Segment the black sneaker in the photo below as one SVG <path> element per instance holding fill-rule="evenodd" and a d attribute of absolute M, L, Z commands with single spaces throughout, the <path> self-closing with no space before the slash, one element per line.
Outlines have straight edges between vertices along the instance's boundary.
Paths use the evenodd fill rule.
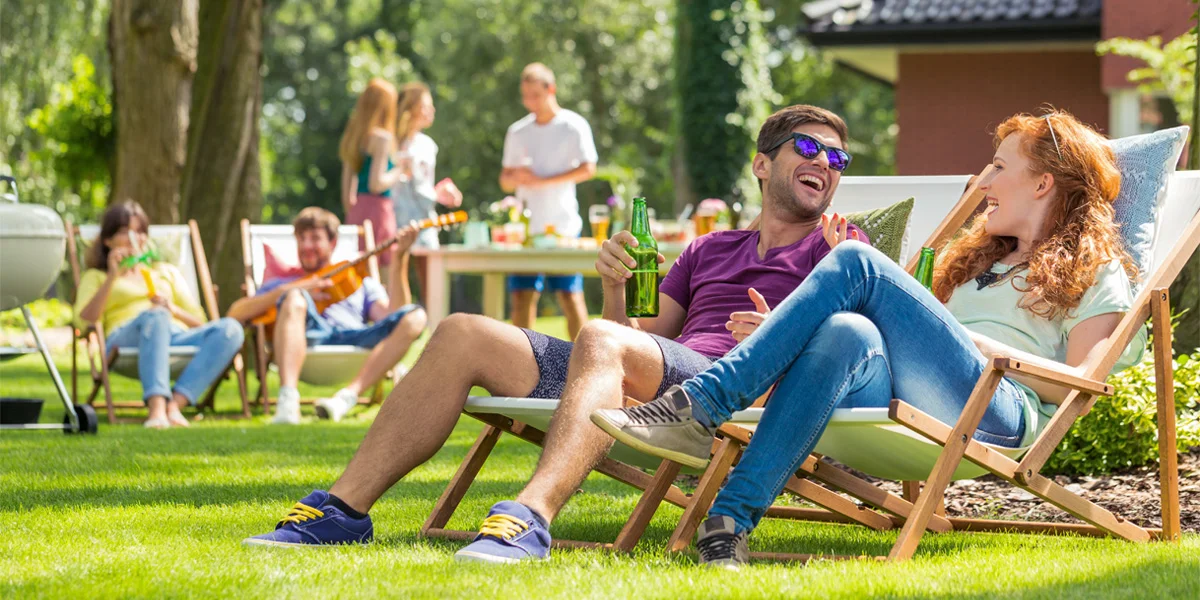
<path fill-rule="evenodd" d="M 698 531 L 696 544 L 701 564 L 706 566 L 731 570 L 738 570 L 749 562 L 749 554 L 747 542 L 747 532 L 736 533 L 734 519 L 724 516 L 711 516 L 702 523 Z"/>

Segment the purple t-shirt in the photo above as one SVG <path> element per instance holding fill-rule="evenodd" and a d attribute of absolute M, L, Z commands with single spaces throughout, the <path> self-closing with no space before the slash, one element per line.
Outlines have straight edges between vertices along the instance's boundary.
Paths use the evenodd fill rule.
<path fill-rule="evenodd" d="M 816 265 L 831 249 L 819 229 L 792 245 L 769 249 L 762 260 L 758 258 L 759 231 L 741 230 L 714 232 L 694 240 L 681 254 L 660 285 L 660 292 L 667 295 L 687 311 L 681 334 L 674 340 L 706 357 L 719 358 L 736 346 L 736 341 L 725 326 L 732 312 L 754 311 L 755 307 L 747 291 L 752 287 L 762 294 L 771 308 L 777 306 L 806 278 Z M 866 234 L 851 224 L 850 229 L 858 230 L 859 240 L 869 243 Z"/>

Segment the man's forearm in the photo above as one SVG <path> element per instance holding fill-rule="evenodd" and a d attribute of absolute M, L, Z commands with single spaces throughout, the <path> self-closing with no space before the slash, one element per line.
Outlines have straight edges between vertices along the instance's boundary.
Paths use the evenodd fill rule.
<path fill-rule="evenodd" d="M 563 173 L 541 179 L 542 185 L 550 185 L 562 183 L 580 183 L 590 180 L 595 176 L 596 166 L 594 163 L 584 163 L 573 169 Z"/>
<path fill-rule="evenodd" d="M 241 322 L 245 323 L 261 315 L 277 304 L 280 297 L 290 289 L 288 286 L 283 286 L 267 293 L 240 299 L 234 302 L 227 312 L 227 316 Z"/>

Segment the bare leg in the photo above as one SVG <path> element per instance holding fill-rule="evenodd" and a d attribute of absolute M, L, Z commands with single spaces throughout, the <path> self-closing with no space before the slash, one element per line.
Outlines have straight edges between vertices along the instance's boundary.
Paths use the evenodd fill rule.
<path fill-rule="evenodd" d="M 362 390 L 372 386 L 382 379 L 386 372 L 402 359 L 412 344 L 425 328 L 427 318 L 424 310 L 418 308 L 413 310 L 403 317 L 390 334 L 372 350 L 356 377 L 344 387 L 356 395 L 361 394 Z"/>
<path fill-rule="evenodd" d="M 280 304 L 274 332 L 274 361 L 278 367 L 281 386 L 295 388 L 298 384 L 298 377 L 307 353 L 307 341 L 305 336 L 307 316 L 307 300 L 300 291 L 294 290 L 287 293 Z"/>
<path fill-rule="evenodd" d="M 385 492 L 411 470 L 428 460 L 441 448 L 455 426 L 471 387 L 478 384 L 497 396 L 527 396 L 538 383 L 539 370 L 527 337 L 517 328 L 480 315 L 451 314 L 441 322 L 414 367 L 391 392 L 351 462 L 330 491 L 357 510 L 367 512 Z"/>
<path fill-rule="evenodd" d="M 515 326 L 528 329 L 532 329 L 536 320 L 536 312 L 540 295 L 537 291 L 531 290 L 520 290 L 513 292 L 512 297 L 513 308 L 512 315 L 512 322 Z"/>
<path fill-rule="evenodd" d="M 613 444 L 612 438 L 590 422 L 589 416 L 595 409 L 620 407 L 626 394 L 642 401 L 652 400 L 661 382 L 663 371 L 662 353 L 657 344 L 645 333 L 606 320 L 593 320 L 583 328 L 572 352 L 564 394 L 547 433 L 545 446 L 533 476 L 516 500 L 536 511 L 549 521 L 553 519 Z"/>
<path fill-rule="evenodd" d="M 562 312 L 567 320 L 569 336 L 571 340 L 575 340 L 579 334 L 584 325 L 588 320 L 587 307 L 582 293 L 576 293 L 560 291 L 556 293 L 556 298 Z"/>

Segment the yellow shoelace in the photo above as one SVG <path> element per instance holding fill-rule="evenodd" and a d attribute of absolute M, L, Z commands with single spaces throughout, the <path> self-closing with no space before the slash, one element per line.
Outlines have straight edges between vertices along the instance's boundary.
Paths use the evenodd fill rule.
<path fill-rule="evenodd" d="M 480 530 L 480 534 L 493 536 L 508 540 L 521 533 L 529 528 L 528 524 L 517 518 L 509 515 L 501 514 L 497 514 L 486 518 L 482 524 Z"/>
<path fill-rule="evenodd" d="M 324 516 L 324 512 L 301 503 L 296 503 L 288 514 L 280 522 L 281 526 L 284 523 L 294 523 L 298 524 L 308 520 L 320 518 Z"/>

